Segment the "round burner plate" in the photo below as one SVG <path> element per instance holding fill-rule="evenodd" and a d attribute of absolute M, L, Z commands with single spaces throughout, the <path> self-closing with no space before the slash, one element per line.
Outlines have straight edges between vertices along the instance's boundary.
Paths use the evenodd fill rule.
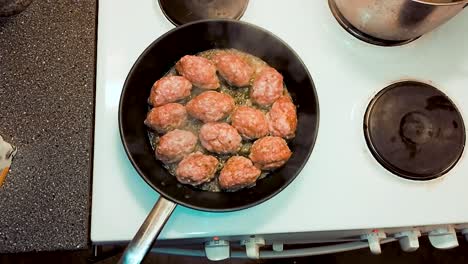
<path fill-rule="evenodd" d="M 238 0 L 234 1 L 228 0 L 159 0 L 159 4 L 163 12 L 170 22 L 177 26 L 191 22 L 206 19 L 218 19 L 222 18 L 227 19 L 240 19 L 244 13 L 248 4 L 248 0 Z"/>
<path fill-rule="evenodd" d="M 449 171 L 457 162 L 462 154 L 465 143 L 465 130 L 462 118 L 455 105 L 446 95 L 434 87 L 423 83 L 411 81 L 405 81 L 390 85 L 378 93 L 369 105 L 365 115 L 364 124 L 364 132 L 367 143 L 373 155 L 386 169 L 399 176 L 415 180 L 427 180 L 439 177 Z"/>

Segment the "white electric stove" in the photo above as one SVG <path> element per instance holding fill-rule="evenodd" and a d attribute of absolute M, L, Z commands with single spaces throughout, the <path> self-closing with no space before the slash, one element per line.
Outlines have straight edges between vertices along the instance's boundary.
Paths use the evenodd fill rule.
<path fill-rule="evenodd" d="M 198 211 L 178 206 L 158 238 L 161 244 L 200 243 L 216 239 L 236 243 L 253 235 L 267 244 L 368 240 L 375 251 L 381 238 L 405 231 L 416 239 L 419 233 L 431 235 L 434 245 L 441 248 L 456 246 L 454 231 L 462 231 L 468 221 L 468 162 L 463 154 L 456 166 L 442 177 L 428 181 L 412 181 L 398 177 L 381 166 L 372 155 L 366 143 L 363 130 L 363 118 L 370 100 L 381 90 L 390 84 L 402 80 L 415 80 L 430 84 L 442 91 L 456 104 L 468 127 L 468 35 L 466 29 L 468 13 L 463 12 L 443 26 L 411 43 L 395 47 L 384 47 L 372 45 L 353 37 L 338 24 L 326 1 L 290 0 L 251 0 L 241 20 L 267 29 L 285 41 L 296 51 L 307 67 L 315 83 L 320 105 L 320 121 L 317 141 L 309 161 L 297 178 L 283 191 L 270 200 L 249 209 L 227 213 L 213 213 Z M 126 1 L 122 0 L 99 0 L 95 131 L 91 226 L 91 241 L 96 244 L 123 242 L 131 239 L 158 198 L 158 194 L 141 179 L 127 158 L 121 143 L 118 126 L 118 104 L 124 81 L 132 65 L 143 50 L 154 40 L 174 27 L 166 18 L 155 0 Z"/>

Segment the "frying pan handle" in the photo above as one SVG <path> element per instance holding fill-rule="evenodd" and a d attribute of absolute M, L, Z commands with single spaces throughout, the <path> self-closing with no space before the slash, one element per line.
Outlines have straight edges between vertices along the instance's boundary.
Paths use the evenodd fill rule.
<path fill-rule="evenodd" d="M 148 252 L 154 241 L 157 237 L 170 216 L 175 208 L 176 204 L 160 196 L 160 197 L 132 240 L 127 247 L 118 263 L 125 264 L 133 264 L 140 263 Z"/>

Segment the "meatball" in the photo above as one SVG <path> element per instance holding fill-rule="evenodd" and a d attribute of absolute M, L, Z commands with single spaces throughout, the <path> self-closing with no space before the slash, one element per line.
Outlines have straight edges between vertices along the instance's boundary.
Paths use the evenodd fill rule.
<path fill-rule="evenodd" d="M 187 79 L 181 76 L 166 76 L 155 82 L 151 90 L 149 100 L 149 104 L 156 106 L 160 106 L 168 103 L 175 102 L 184 98 L 188 97 L 191 93 L 192 85 Z"/>
<path fill-rule="evenodd" d="M 200 120 L 204 122 L 213 122 L 218 121 L 228 116 L 233 110 L 235 106 L 234 99 L 229 95 L 213 91 L 208 91 L 200 94 L 187 103 L 186 108 L 188 112 L 191 116 Z"/>
<path fill-rule="evenodd" d="M 285 164 L 292 154 L 286 142 L 283 138 L 279 137 L 268 136 L 262 138 L 255 141 L 251 148 L 251 152 L 249 156 L 252 161 L 258 169 L 267 170 L 271 170 L 280 167 Z"/>
<path fill-rule="evenodd" d="M 187 121 L 187 112 L 184 106 L 180 104 L 176 103 L 170 103 L 165 105 L 151 109 L 147 116 L 146 120 L 144 122 L 147 126 L 156 131 L 160 133 L 164 133 L 174 129 L 183 127 Z"/>
<path fill-rule="evenodd" d="M 237 152 L 240 148 L 242 139 L 237 130 L 230 125 L 226 123 L 205 123 L 201 128 L 199 134 L 200 141 L 203 147 L 207 149 L 208 151 L 213 152 L 220 154 L 224 154 L 233 153 Z"/>
<path fill-rule="evenodd" d="M 254 139 L 266 136 L 269 132 L 268 123 L 266 117 L 263 112 L 257 109 L 251 107 L 245 106 L 240 106 L 232 113 L 231 118 L 232 126 L 237 129 L 242 136 L 247 139 Z"/>
<path fill-rule="evenodd" d="M 258 104 L 262 106 L 266 106 L 270 105 L 282 95 L 283 91 L 283 76 L 272 67 L 264 67 L 256 77 L 251 88 L 250 93 L 251 99 Z"/>
<path fill-rule="evenodd" d="M 220 173 L 219 178 L 218 177 L 221 188 L 225 189 L 236 190 L 254 184 L 261 173 L 261 171 L 253 165 L 252 161 L 247 158 L 240 156 L 234 156 L 228 159 Z"/>
<path fill-rule="evenodd" d="M 217 168 L 218 164 L 218 160 L 214 157 L 209 155 L 205 155 L 200 152 L 196 152 L 189 155 L 184 158 L 178 165 L 176 172 L 176 176 L 179 182 L 194 185 L 198 185 L 209 181 L 214 178 Z"/>
<path fill-rule="evenodd" d="M 160 160 L 165 163 L 174 163 L 179 161 L 189 154 L 194 151 L 197 143 L 197 137 L 192 132 L 183 130 L 176 129 L 176 130 L 171 131 L 161 137 L 158 144 L 156 148 L 156 157 Z"/>
<path fill-rule="evenodd" d="M 288 96 L 283 96 L 276 100 L 273 104 L 271 109 L 267 115 L 269 126 L 270 134 L 273 136 L 283 137 L 284 138 L 289 139 L 294 137 L 297 126 L 297 120 L 296 107 Z"/>
<path fill-rule="evenodd" d="M 212 57 L 219 72 L 224 79 L 231 84 L 240 87 L 248 85 L 252 76 L 254 71 L 252 67 L 248 64 L 239 56 L 235 54 L 227 52 L 221 52 Z"/>
<path fill-rule="evenodd" d="M 219 80 L 216 74 L 216 68 L 212 62 L 205 58 L 197 56 L 186 55 L 179 60 L 176 64 L 176 69 L 179 73 L 190 81 L 194 85 L 200 88 L 205 89 L 217 89 L 220 85 Z"/>

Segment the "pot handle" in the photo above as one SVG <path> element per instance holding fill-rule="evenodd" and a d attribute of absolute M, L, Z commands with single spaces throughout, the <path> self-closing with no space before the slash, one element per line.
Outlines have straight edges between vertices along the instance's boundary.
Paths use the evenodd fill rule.
<path fill-rule="evenodd" d="M 148 252 L 154 242 L 172 213 L 176 206 L 174 202 L 168 200 L 161 196 L 160 197 L 132 240 L 127 247 L 118 263 L 123 264 L 133 264 L 140 263 Z"/>

